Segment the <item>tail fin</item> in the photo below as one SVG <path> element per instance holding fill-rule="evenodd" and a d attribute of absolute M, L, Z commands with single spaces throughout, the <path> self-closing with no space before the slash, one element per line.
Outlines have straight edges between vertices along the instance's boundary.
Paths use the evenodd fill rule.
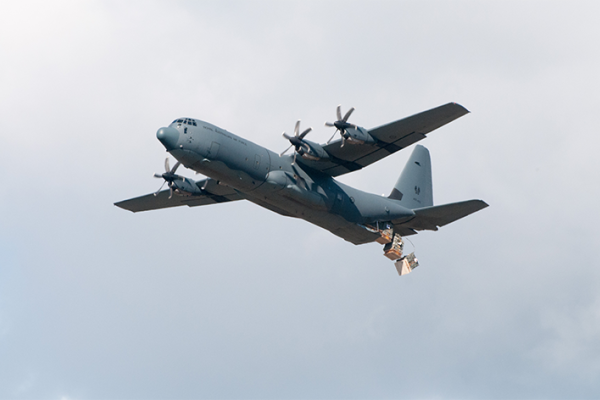
<path fill-rule="evenodd" d="M 413 151 L 409 159 L 391 193 L 389 198 L 397 200 L 404 206 L 410 209 L 414 209 L 433 206 L 431 164 L 429 152 L 424 146 L 417 145 Z"/>

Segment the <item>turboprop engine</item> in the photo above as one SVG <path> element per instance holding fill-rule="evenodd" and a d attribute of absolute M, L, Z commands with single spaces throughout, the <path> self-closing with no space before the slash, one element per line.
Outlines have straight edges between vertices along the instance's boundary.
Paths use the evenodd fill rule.
<path fill-rule="evenodd" d="M 292 164 L 295 164 L 296 160 L 296 155 L 298 154 L 302 157 L 308 160 L 313 160 L 317 161 L 321 160 L 325 160 L 329 158 L 328 154 L 321 145 L 304 139 L 304 138 L 312 129 L 312 127 L 307 129 L 301 133 L 299 133 L 300 124 L 300 120 L 296 123 L 294 131 L 295 135 L 294 136 L 290 136 L 283 132 L 282 136 L 292 144 L 287 149 L 280 154 L 280 157 L 293 147 L 295 148 L 294 159 Z"/>
<path fill-rule="evenodd" d="M 341 146 L 342 148 L 346 142 L 353 144 L 375 143 L 376 141 L 365 129 L 354 124 L 349 123 L 348 119 L 355 109 L 352 107 L 342 118 L 341 109 L 341 105 L 338 105 L 336 110 L 337 120 L 334 122 L 325 122 L 325 126 L 337 128 L 332 137 L 327 142 L 328 145 L 339 131 L 342 141 Z"/>
<path fill-rule="evenodd" d="M 169 199 L 171 199 L 174 193 L 180 195 L 198 195 L 202 194 L 202 190 L 196 184 L 196 183 L 182 176 L 175 174 L 176 171 L 181 164 L 180 162 L 177 162 L 171 170 L 168 157 L 165 160 L 165 173 L 159 174 L 158 173 L 154 174 L 154 178 L 161 178 L 164 180 L 162 185 L 154 195 L 157 196 L 162 189 L 165 183 L 167 183 L 170 190 Z"/>

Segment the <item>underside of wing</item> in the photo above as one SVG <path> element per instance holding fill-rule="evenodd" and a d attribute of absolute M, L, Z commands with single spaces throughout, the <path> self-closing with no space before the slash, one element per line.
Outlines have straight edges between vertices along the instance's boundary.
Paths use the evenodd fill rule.
<path fill-rule="evenodd" d="M 375 143 L 355 144 L 347 144 L 341 147 L 341 139 L 323 147 L 330 157 L 328 161 L 311 161 L 302 159 L 301 162 L 312 169 L 318 170 L 330 176 L 334 177 L 358 170 L 402 149 L 424 138 L 426 134 L 468 113 L 467 109 L 457 103 L 449 103 L 379 127 L 367 131 L 376 141 Z"/>
<path fill-rule="evenodd" d="M 160 192 L 156 195 L 150 194 L 118 202 L 114 204 L 121 208 L 134 212 L 138 212 L 166 208 L 182 206 L 186 205 L 192 207 L 234 201 L 244 199 L 238 192 L 229 187 L 218 184 L 215 180 L 209 178 L 195 183 L 204 192 L 200 195 L 173 195 L 169 200 L 170 190 L 165 190 Z"/>
<path fill-rule="evenodd" d="M 467 201 L 423 208 L 413 210 L 415 214 L 414 218 L 406 222 L 394 224 L 394 231 L 402 236 L 406 236 L 415 234 L 419 231 L 426 230 L 436 231 L 441 227 L 469 215 L 482 209 L 488 207 L 488 204 L 481 200 L 471 200 Z"/>

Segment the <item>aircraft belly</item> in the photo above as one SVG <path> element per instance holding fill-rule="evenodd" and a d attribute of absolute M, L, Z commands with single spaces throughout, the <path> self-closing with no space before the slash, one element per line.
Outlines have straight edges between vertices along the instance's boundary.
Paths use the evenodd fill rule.
<path fill-rule="evenodd" d="M 262 187 L 260 191 L 256 191 L 247 197 L 249 201 L 283 215 L 303 219 L 328 231 L 356 245 L 373 242 L 380 236 L 355 223 L 347 220 L 340 215 L 331 212 L 324 202 L 321 207 L 317 207 L 302 203 L 300 199 L 289 192 L 285 189 L 277 189 L 275 186 L 271 192 L 266 192 L 265 187 L 270 186 L 268 182 Z"/>
<path fill-rule="evenodd" d="M 329 231 L 339 237 L 356 245 L 374 242 L 380 235 L 372 232 L 371 232 L 360 225 L 349 221 L 338 215 L 325 212 L 313 212 L 308 213 L 302 218 L 311 223 Z"/>
<path fill-rule="evenodd" d="M 285 198 L 286 203 L 292 202 L 315 210 L 328 211 L 330 208 L 327 203 L 325 198 L 316 190 L 310 190 L 308 181 L 290 171 L 276 170 L 271 172 L 267 175 L 266 184 L 260 188 L 259 193 L 271 197 L 275 194 L 279 197 Z"/>

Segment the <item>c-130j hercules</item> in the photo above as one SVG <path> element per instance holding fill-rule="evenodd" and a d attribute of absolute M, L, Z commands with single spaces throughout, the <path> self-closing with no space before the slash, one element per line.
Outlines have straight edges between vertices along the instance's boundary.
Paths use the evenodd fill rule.
<path fill-rule="evenodd" d="M 284 216 L 300 218 L 323 228 L 356 245 L 372 242 L 384 243 L 384 255 L 396 262 L 396 267 L 401 275 L 409 272 L 418 264 L 413 254 L 402 257 L 403 236 L 413 235 L 422 230 L 434 230 L 488 206 L 483 200 L 472 200 L 433 206 L 430 154 L 424 146 L 417 145 L 388 197 L 367 193 L 338 182 L 335 177 L 361 169 L 422 139 L 430 132 L 468 113 L 464 107 L 455 103 L 449 103 L 370 130 L 347 122 L 354 109 L 352 107 L 343 117 L 339 105 L 337 109 L 337 121 L 325 125 L 337 128 L 331 139 L 323 145 L 304 139 L 312 128 L 300 132 L 300 120 L 296 123 L 294 136 L 282 134 L 292 145 L 280 155 L 207 122 L 190 118 L 180 118 L 157 131 L 157 138 L 177 161 L 173 168 L 165 160 L 165 173 L 154 175 L 168 183 L 169 189 L 143 196 L 115 203 L 119 207 L 135 212 L 186 205 L 190 207 L 241 200 L 247 200 Z M 176 174 L 176 170 L 181 164 L 209 178 L 195 181 Z M 293 155 L 283 155 L 293 147 Z M 338 132 L 341 139 L 332 141 Z"/>

